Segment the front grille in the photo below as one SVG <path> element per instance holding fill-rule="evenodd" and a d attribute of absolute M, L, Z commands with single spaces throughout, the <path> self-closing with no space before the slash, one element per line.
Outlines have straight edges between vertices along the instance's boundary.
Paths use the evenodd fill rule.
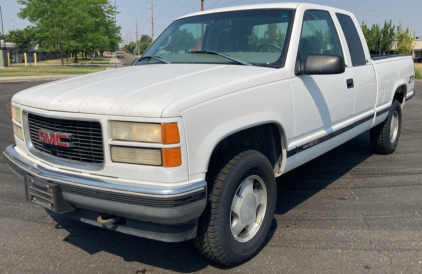
<path fill-rule="evenodd" d="M 87 121 L 69 120 L 45 117 L 29 113 L 28 114 L 29 129 L 32 145 L 38 151 L 48 155 L 68 160 L 86 163 L 100 164 L 104 162 L 104 152 L 101 125 L 99 122 Z M 64 147 L 46 144 L 39 141 L 38 136 L 38 130 L 48 130 L 54 132 L 72 134 L 72 139 L 73 147 Z"/>

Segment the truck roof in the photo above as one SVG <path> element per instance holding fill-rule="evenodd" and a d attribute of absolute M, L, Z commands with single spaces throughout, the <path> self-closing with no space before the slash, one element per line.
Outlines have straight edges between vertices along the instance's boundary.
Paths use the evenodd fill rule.
<path fill-rule="evenodd" d="M 216 13 L 221 12 L 226 12 L 243 10 L 262 9 L 296 9 L 300 5 L 309 5 L 311 9 L 312 8 L 320 7 L 322 9 L 328 10 L 333 9 L 332 7 L 321 5 L 312 4 L 306 3 L 293 2 L 289 3 L 270 3 L 264 4 L 244 5 L 236 6 L 209 10 L 192 13 L 181 17 L 176 19 L 176 20 L 188 17 L 196 16 L 200 15 Z M 335 8 L 336 11 L 339 11 L 339 9 Z"/>

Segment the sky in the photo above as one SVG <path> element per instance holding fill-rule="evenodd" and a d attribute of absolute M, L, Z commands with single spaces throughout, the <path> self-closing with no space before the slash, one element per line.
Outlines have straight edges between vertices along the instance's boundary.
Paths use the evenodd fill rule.
<path fill-rule="evenodd" d="M 346 10 L 354 13 L 360 23 L 363 21 L 368 25 L 377 24 L 383 24 L 385 20 L 392 20 L 395 25 L 401 24 L 408 27 L 416 32 L 416 36 L 422 36 L 422 0 L 350 0 L 307 0 L 306 3 L 312 3 L 331 6 Z M 117 24 L 122 27 L 121 34 L 124 41 L 130 39 L 135 42 L 136 20 L 137 18 L 139 36 L 143 34 L 151 35 L 151 0 L 111 0 L 112 5 L 116 1 L 120 13 L 117 16 Z M 154 25 L 155 38 L 160 33 L 175 19 L 186 14 L 196 12 L 200 10 L 200 0 L 152 0 L 154 5 Z M 4 29 L 5 33 L 14 28 L 21 29 L 30 24 L 28 21 L 19 19 L 17 15 L 20 9 L 20 5 L 16 3 L 16 0 L 0 0 L 0 4 L 3 14 Z M 284 1 L 276 0 L 205 0 L 205 10 L 218 8 L 250 4 L 273 3 L 279 3 Z"/>

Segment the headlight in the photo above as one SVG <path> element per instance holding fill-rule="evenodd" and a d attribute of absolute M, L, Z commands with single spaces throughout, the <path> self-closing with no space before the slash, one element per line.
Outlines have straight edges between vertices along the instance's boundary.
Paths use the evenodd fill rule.
<path fill-rule="evenodd" d="M 21 123 L 21 112 L 20 108 L 14 107 L 16 106 L 11 106 L 11 111 L 12 119 L 19 123 Z"/>
<path fill-rule="evenodd" d="M 161 143 L 161 124 L 136 123 L 128 122 L 124 122 L 110 121 L 110 131 L 111 139 L 115 140 L 128 141 L 148 142 L 153 143 Z"/>
<path fill-rule="evenodd" d="M 174 144 L 180 143 L 180 138 L 177 123 L 161 124 L 137 123 L 128 122 L 110 121 L 110 135 L 112 140 L 125 141 L 146 142 L 151 143 Z"/>
<path fill-rule="evenodd" d="M 159 149 L 132 148 L 126 147 L 119 147 L 113 146 L 111 149 L 111 156 L 113 162 L 125 163 L 136 164 L 146 165 L 161 166 L 162 164 L 162 157 L 161 150 Z"/>
<path fill-rule="evenodd" d="M 22 128 L 21 128 L 18 126 L 14 124 L 13 125 L 13 131 L 15 136 L 19 138 L 19 139 L 23 141 L 24 139 L 23 135 L 23 131 Z"/>

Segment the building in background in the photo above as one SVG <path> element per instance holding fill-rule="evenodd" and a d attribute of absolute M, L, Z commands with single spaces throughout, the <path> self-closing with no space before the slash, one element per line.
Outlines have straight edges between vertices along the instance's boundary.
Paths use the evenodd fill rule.
<path fill-rule="evenodd" d="M 422 57 L 422 36 L 417 36 L 415 39 L 415 45 L 413 50 L 412 51 L 412 57 L 415 58 Z M 395 53 L 394 52 L 397 48 L 397 41 L 393 41 L 393 43 L 391 49 L 391 53 Z"/>

